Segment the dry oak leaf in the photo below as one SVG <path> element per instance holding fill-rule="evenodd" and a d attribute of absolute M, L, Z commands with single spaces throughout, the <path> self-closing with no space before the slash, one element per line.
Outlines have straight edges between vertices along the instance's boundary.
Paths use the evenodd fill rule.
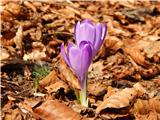
<path fill-rule="evenodd" d="M 123 49 L 136 63 L 144 67 L 148 68 L 150 65 L 150 63 L 144 59 L 146 58 L 141 54 L 140 50 L 138 50 L 134 48 L 127 47 Z"/>
<path fill-rule="evenodd" d="M 150 64 L 145 58 L 145 56 L 140 52 L 145 50 L 143 49 L 148 46 L 151 46 L 149 45 L 153 42 L 149 41 L 141 40 L 140 41 L 134 40 L 125 40 L 124 43 L 123 51 L 131 57 L 135 62 L 136 63 L 142 66 L 147 68 L 148 66 L 149 68 Z"/>
<path fill-rule="evenodd" d="M 31 53 L 27 54 L 26 53 L 23 57 L 24 60 L 40 60 L 47 57 L 45 52 L 45 48 L 41 51 L 37 50 L 33 50 Z"/>
<path fill-rule="evenodd" d="M 36 116 L 41 119 L 44 120 L 84 120 L 86 119 L 81 116 L 80 115 L 80 114 L 74 111 L 66 105 L 56 100 L 48 100 L 40 106 L 33 110 L 35 115 Z"/>
<path fill-rule="evenodd" d="M 48 90 L 46 91 L 49 93 L 57 92 L 60 88 L 64 88 L 64 92 L 67 93 L 69 91 L 69 87 L 64 81 L 61 80 L 57 81 L 57 82 L 46 87 L 44 88 Z"/>
<path fill-rule="evenodd" d="M 8 59 L 10 56 L 9 52 L 4 48 L 0 47 L 0 61 L 2 61 Z"/>
<path fill-rule="evenodd" d="M 132 103 L 137 96 L 144 94 L 145 90 L 144 89 L 140 84 L 141 83 L 137 83 L 132 87 L 134 88 L 126 88 L 120 91 L 116 92 L 116 93 L 109 96 L 97 107 L 96 112 L 96 113 L 100 113 L 103 110 L 107 108 L 122 108 L 126 107 L 130 105 L 130 103 Z"/>
<path fill-rule="evenodd" d="M 6 60 L 10 57 L 10 56 L 9 52 L 5 49 L 1 47 L 0 48 L 0 59 L 1 63 L 0 61 L 0 67 L 4 66 L 6 64 L 2 62 Z"/>
<path fill-rule="evenodd" d="M 77 78 L 66 64 L 64 60 L 62 58 L 60 61 L 59 70 L 63 76 L 64 78 L 61 79 L 68 81 L 67 82 L 69 83 L 70 87 L 77 88 L 75 89 L 80 89 L 80 84 L 78 79 Z"/>
<path fill-rule="evenodd" d="M 156 97 L 148 100 L 144 100 L 138 99 L 134 105 L 133 110 L 134 113 L 137 113 L 143 115 L 147 114 L 151 111 L 156 111 L 154 112 L 160 113 L 160 97 Z"/>
<path fill-rule="evenodd" d="M 122 48 L 123 44 L 123 42 L 118 38 L 114 36 L 107 36 L 109 37 L 106 39 L 109 39 L 105 41 L 105 45 L 107 49 L 115 51 L 120 50 L 118 49 Z"/>
<path fill-rule="evenodd" d="M 153 111 L 149 112 L 149 113 L 144 115 L 138 114 L 136 114 L 134 115 L 136 120 L 160 120 L 160 114 L 154 111 Z"/>
<path fill-rule="evenodd" d="M 22 49 L 22 46 L 23 42 L 22 44 L 23 40 L 22 42 L 23 38 L 23 27 L 21 26 L 19 26 L 18 31 L 17 29 L 16 35 L 13 39 L 14 43 L 15 41 L 16 47 L 16 48 L 21 49 Z"/>
<path fill-rule="evenodd" d="M 149 45 L 144 47 L 144 51 L 147 55 L 148 58 L 152 58 L 153 56 L 157 54 L 160 60 L 160 41 L 155 41 L 149 44 Z"/>
<path fill-rule="evenodd" d="M 55 82 L 59 80 L 57 72 L 54 70 L 52 71 L 44 78 L 39 82 L 39 84 L 41 87 L 45 87 L 55 83 Z"/>

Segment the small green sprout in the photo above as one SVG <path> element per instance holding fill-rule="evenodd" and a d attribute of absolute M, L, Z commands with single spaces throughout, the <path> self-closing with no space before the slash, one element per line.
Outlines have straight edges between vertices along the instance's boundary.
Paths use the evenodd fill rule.
<path fill-rule="evenodd" d="M 50 72 L 51 70 L 52 69 L 45 65 L 38 65 L 40 66 L 35 66 L 33 69 L 32 75 L 33 77 L 35 88 L 35 93 L 37 93 L 37 90 L 39 86 L 39 81 L 46 77 Z"/>

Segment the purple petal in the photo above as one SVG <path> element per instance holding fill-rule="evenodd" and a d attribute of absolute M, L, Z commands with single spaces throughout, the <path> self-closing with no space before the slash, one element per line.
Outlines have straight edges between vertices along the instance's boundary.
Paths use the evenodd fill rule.
<path fill-rule="evenodd" d="M 74 39 L 76 40 L 77 39 L 77 35 L 75 34 L 79 33 L 77 31 L 80 27 L 80 22 L 79 20 L 75 26 L 74 31 Z"/>
<path fill-rule="evenodd" d="M 80 50 L 81 49 L 85 46 L 84 45 L 88 44 L 88 41 L 81 41 L 79 45 Z"/>
<path fill-rule="evenodd" d="M 82 49 L 84 45 L 89 44 L 92 50 L 92 56 L 94 56 L 93 53 L 95 52 L 95 48 L 94 48 L 93 44 L 88 41 L 81 41 L 80 45 L 79 43 L 79 48 Z"/>
<path fill-rule="evenodd" d="M 78 24 L 76 28 L 76 34 L 75 32 L 76 36 L 76 43 L 79 45 L 81 41 L 86 40 L 92 42 L 90 43 L 94 43 L 96 35 L 95 34 L 95 29 L 94 25 L 91 24 L 87 22 L 82 23 L 80 26 Z"/>
<path fill-rule="evenodd" d="M 81 79 L 80 80 L 81 88 L 85 87 L 83 86 L 86 79 L 85 78 L 87 74 L 87 72 L 92 60 L 92 49 L 90 45 L 88 44 L 87 44 L 83 46 L 81 56 Z"/>
<path fill-rule="evenodd" d="M 101 42 L 102 30 L 102 24 L 100 23 L 99 22 L 96 26 L 96 38 L 94 46 L 95 50 L 95 54 L 94 52 L 95 55 L 101 46 Z"/>
<path fill-rule="evenodd" d="M 103 41 L 106 35 L 107 31 L 107 26 L 105 22 L 102 30 L 102 34 L 101 39 Z"/>
<path fill-rule="evenodd" d="M 65 51 L 64 44 L 61 44 L 61 49 L 60 47 L 61 55 L 69 66 L 71 66 L 69 59 Z"/>
<path fill-rule="evenodd" d="M 71 65 L 71 67 L 77 76 L 80 77 L 81 71 L 80 72 L 81 68 L 81 50 L 77 47 L 71 47 L 69 51 L 69 58 Z"/>
<path fill-rule="evenodd" d="M 69 53 L 71 47 L 74 47 L 74 44 L 71 42 L 68 44 L 67 53 Z"/>

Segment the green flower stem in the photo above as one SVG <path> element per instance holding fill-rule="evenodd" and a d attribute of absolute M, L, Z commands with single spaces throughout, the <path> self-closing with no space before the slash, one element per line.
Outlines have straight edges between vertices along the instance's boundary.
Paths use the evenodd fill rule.
<path fill-rule="evenodd" d="M 83 88 L 81 88 L 80 95 L 80 101 L 81 105 L 82 105 L 86 107 L 88 107 L 88 103 L 87 94 L 87 87 L 86 83 L 87 85 L 86 81 L 86 77 L 85 76 L 84 85 L 83 83 Z"/>

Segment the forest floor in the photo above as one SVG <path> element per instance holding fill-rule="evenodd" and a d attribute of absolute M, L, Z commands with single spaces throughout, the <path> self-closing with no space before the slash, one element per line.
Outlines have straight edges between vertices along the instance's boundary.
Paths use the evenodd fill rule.
<path fill-rule="evenodd" d="M 117 120 L 160 120 L 160 0 L 127 0 L 73 1 L 68 0 L 64 1 L 45 0 L 37 0 L 33 2 L 20 0 L 11 1 L 7 0 L 2 0 L 0 11 L 1 11 L 1 34 L 0 38 L 1 45 L 0 49 L 1 69 L 1 118 L 4 120 L 65 120 L 106 120 L 112 119 Z M 81 106 L 77 101 L 71 83 L 71 77 L 76 80 L 77 79 L 62 59 L 60 53 L 60 46 L 63 42 L 66 46 L 70 41 L 74 42 L 74 27 L 77 22 L 87 18 L 95 24 L 99 22 L 103 23 L 107 23 L 107 35 L 101 48 L 90 66 L 88 74 L 88 79 L 87 96 L 89 100 L 89 107 Z"/>

